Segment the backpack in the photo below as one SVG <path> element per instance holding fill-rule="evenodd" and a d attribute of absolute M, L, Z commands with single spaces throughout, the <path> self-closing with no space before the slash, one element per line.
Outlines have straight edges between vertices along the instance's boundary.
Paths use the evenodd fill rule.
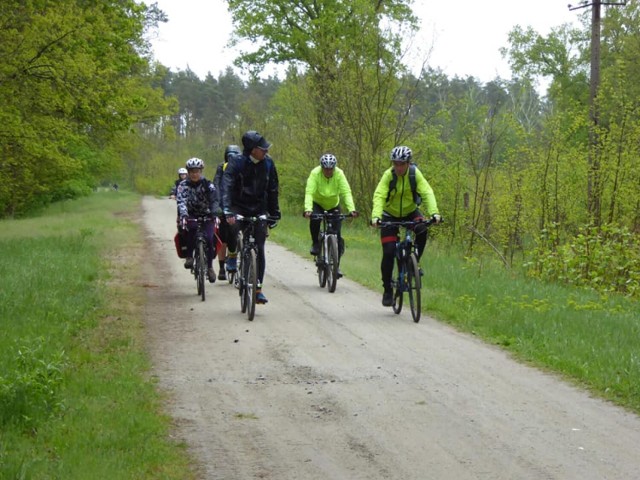
<path fill-rule="evenodd" d="M 412 163 L 409 167 L 409 172 L 408 170 L 410 186 L 413 196 L 414 203 L 419 206 L 421 203 L 421 197 L 417 191 L 416 170 L 416 166 Z M 391 192 L 396 188 L 398 178 L 394 171 L 392 171 L 392 178 L 389 183 L 389 187 L 387 196 L 386 200 L 388 203 L 390 196 Z"/>

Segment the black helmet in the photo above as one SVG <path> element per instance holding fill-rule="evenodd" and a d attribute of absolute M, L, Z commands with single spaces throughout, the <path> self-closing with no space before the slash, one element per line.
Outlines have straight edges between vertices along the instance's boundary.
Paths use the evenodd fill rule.
<path fill-rule="evenodd" d="M 224 155 L 224 162 L 228 162 L 230 156 L 233 155 L 240 155 L 242 152 L 239 146 L 235 145 L 228 145 L 225 150 Z"/>
<path fill-rule="evenodd" d="M 271 144 L 260 134 L 256 131 L 251 130 L 245 133 L 242 138 L 242 143 L 245 150 L 251 150 L 256 147 L 263 149 L 268 149 Z"/>

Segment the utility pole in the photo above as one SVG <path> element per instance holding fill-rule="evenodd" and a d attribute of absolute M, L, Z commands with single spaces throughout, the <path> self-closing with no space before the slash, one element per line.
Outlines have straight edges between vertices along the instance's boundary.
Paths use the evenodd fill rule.
<path fill-rule="evenodd" d="M 590 94 L 590 125 L 589 136 L 590 144 L 587 195 L 587 209 L 592 216 L 595 224 L 600 225 L 601 220 L 600 175 L 600 145 L 598 129 L 599 123 L 599 111 L 597 98 L 600 82 L 600 54 L 601 32 L 601 6 L 626 6 L 626 0 L 619 2 L 608 2 L 600 0 L 583 0 L 578 6 L 568 5 L 569 10 L 576 10 L 591 6 L 592 10 L 591 37 Z"/>

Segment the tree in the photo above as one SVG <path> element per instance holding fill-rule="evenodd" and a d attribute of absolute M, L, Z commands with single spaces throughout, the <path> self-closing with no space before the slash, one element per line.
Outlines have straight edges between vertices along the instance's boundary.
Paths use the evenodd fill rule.
<path fill-rule="evenodd" d="M 404 114 L 410 108 L 400 96 L 401 86 L 399 79 L 404 72 L 401 51 L 403 39 L 417 29 L 417 21 L 406 0 L 384 2 L 328 0 L 299 0 L 295 2 L 276 0 L 257 2 L 246 0 L 227 0 L 236 29 L 234 41 L 249 40 L 255 51 L 242 53 L 236 62 L 258 73 L 267 63 L 286 64 L 293 69 L 288 76 L 291 89 L 305 88 L 315 116 L 314 124 L 299 135 L 315 154 L 329 149 L 345 160 L 342 164 L 360 196 L 370 199 L 381 167 L 387 160 L 386 152 L 403 136 Z"/>
<path fill-rule="evenodd" d="M 0 172 L 4 181 L 0 191 L 0 215 L 12 215 L 59 198 L 69 197 L 88 192 L 112 162 L 99 153 L 117 133 L 127 129 L 132 123 L 144 119 L 153 111 L 160 114 L 166 107 L 161 92 L 152 90 L 147 55 L 148 47 L 143 37 L 146 27 L 163 19 L 159 11 L 130 0 L 115 2 L 64 0 L 49 2 L 6 0 L 0 8 L 0 55 L 3 59 L 0 68 Z"/>

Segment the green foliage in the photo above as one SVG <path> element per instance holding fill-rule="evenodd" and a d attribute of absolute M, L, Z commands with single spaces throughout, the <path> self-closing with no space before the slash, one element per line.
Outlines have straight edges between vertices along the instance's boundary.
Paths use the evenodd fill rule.
<path fill-rule="evenodd" d="M 49 353 L 45 351 L 46 340 L 42 337 L 32 339 L 33 346 L 27 345 L 12 348 L 7 354 L 15 359 L 15 368 L 0 376 L 0 427 L 12 421 L 17 426 L 25 429 L 34 427 L 49 417 L 61 411 L 64 406 L 60 399 L 60 388 L 63 378 L 63 371 L 66 362 L 64 351 Z"/>
<path fill-rule="evenodd" d="M 287 0 L 270 0 L 257 3 L 246 0 L 227 0 L 235 28 L 234 32 L 236 44 L 244 38 L 257 48 L 252 52 L 243 52 L 236 63 L 247 65 L 256 74 L 269 62 L 307 65 L 315 74 L 326 75 L 334 74 L 338 62 L 345 59 L 353 52 L 361 53 L 360 47 L 368 34 L 378 39 L 383 21 L 408 25 L 412 29 L 416 29 L 417 21 L 406 0 L 398 0 L 382 3 L 374 3 L 362 0 L 343 2 L 334 0 L 306 1 L 294 9 Z M 388 33 L 389 46 L 393 48 L 392 42 L 400 40 Z M 368 48 L 375 47 L 367 40 Z M 385 48 L 384 41 L 377 46 Z M 371 50 L 365 57 L 371 57 Z"/>
<path fill-rule="evenodd" d="M 588 287 L 602 293 L 620 293 L 636 299 L 640 299 L 640 239 L 625 228 L 612 226 L 605 226 L 598 228 L 588 226 L 580 229 L 578 234 L 566 243 L 559 244 L 556 230 L 544 231 L 538 241 L 537 248 L 533 253 L 532 258 L 525 266 L 530 276 L 548 281 L 583 287 Z"/>
<path fill-rule="evenodd" d="M 126 131 L 132 123 L 166 113 L 167 105 L 160 90 L 152 87 L 146 55 L 147 46 L 143 38 L 144 31 L 161 17 L 151 15 L 155 10 L 132 0 L 108 4 L 70 0 L 43 2 L 7 0 L 0 9 L 0 56 L 4 59 L 0 68 L 0 171 L 4 183 L 0 191 L 0 216 L 18 215 L 60 198 L 83 194 L 101 180 L 116 173 L 118 165 L 113 158 L 102 153 L 117 132 Z"/>

